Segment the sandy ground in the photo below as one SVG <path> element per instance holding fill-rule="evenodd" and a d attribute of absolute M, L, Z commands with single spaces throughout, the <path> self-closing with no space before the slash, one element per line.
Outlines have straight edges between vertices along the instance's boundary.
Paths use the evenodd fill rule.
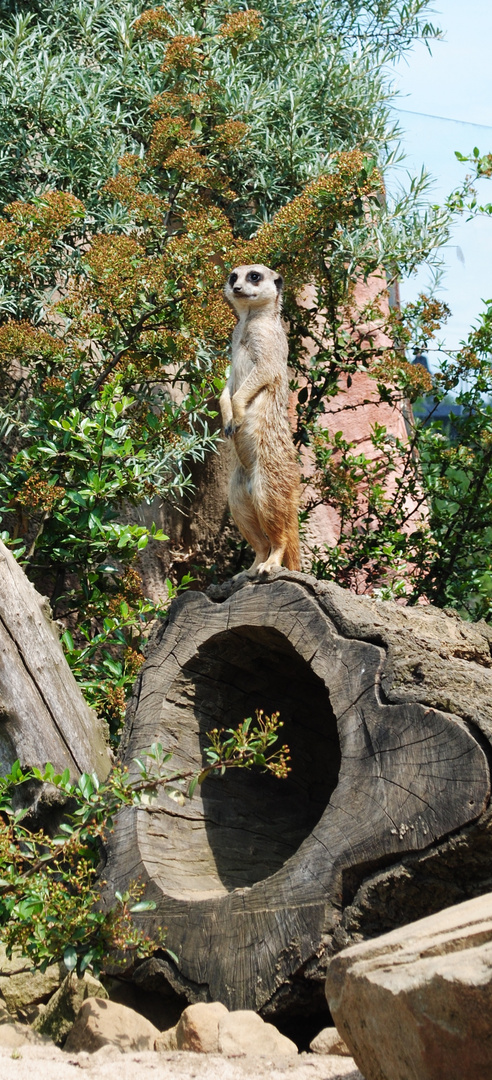
<path fill-rule="evenodd" d="M 54 1047 L 25 1045 L 16 1050 L 0 1050 L 0 1080 L 77 1080 L 78 1070 L 83 1070 L 91 1080 L 193 1080 L 276 1080 L 364 1080 L 352 1059 L 327 1055 L 301 1054 L 296 1058 L 275 1059 L 252 1057 L 226 1058 L 220 1055 L 201 1055 L 189 1052 L 170 1052 L 158 1053 L 150 1051 L 122 1054 L 113 1047 L 103 1047 L 93 1055 L 83 1052 L 71 1055 Z"/>

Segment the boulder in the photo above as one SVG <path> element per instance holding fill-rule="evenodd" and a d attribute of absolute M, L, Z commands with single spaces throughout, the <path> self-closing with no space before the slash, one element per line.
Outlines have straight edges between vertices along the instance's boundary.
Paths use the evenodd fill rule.
<path fill-rule="evenodd" d="M 176 1035 L 176 1049 L 208 1053 L 219 1053 L 219 1025 L 221 1020 L 228 1015 L 228 1010 L 224 1005 L 218 1002 L 212 1003 L 197 1003 L 185 1008 L 175 1029 Z"/>
<path fill-rule="evenodd" d="M 290 1040 L 281 1034 L 274 1025 L 265 1022 L 253 1011 L 241 1010 L 230 1013 L 222 1003 L 213 1003 L 196 1003 L 186 1008 L 176 1026 L 160 1034 L 155 1043 L 155 1049 L 159 1051 L 176 1050 L 232 1056 L 254 1055 L 259 1056 L 297 1055 L 297 1046 Z"/>
<path fill-rule="evenodd" d="M 49 1039 L 37 1033 L 29 1026 L 15 1021 L 6 1022 L 0 1018 L 0 1052 L 8 1050 L 15 1050 L 27 1044 L 51 1044 Z"/>
<path fill-rule="evenodd" d="M 68 974 L 55 994 L 50 998 L 49 1003 L 33 1023 L 33 1028 L 39 1032 L 50 1037 L 57 1045 L 61 1046 L 73 1025 L 83 1003 L 86 999 L 94 997 L 108 999 L 108 993 L 99 981 L 86 972 L 80 979 L 74 972 Z"/>
<path fill-rule="evenodd" d="M 14 952 L 12 958 L 8 959 L 4 948 L 0 945 L 0 995 L 4 1001 L 9 1013 L 14 1017 L 23 1019 L 33 1006 L 48 1000 L 63 980 L 66 970 L 62 964 L 55 964 L 49 965 L 45 972 L 33 970 L 31 961 L 19 952 Z"/>
<path fill-rule="evenodd" d="M 110 1001 L 92 997 L 84 1002 L 64 1045 L 64 1051 L 75 1053 L 82 1050 L 94 1054 L 102 1045 L 112 1044 L 124 1051 L 132 1051 L 153 1050 L 156 1041 L 160 1034 L 158 1029 L 142 1016 L 130 1009 Z"/>
<path fill-rule="evenodd" d="M 339 1034 L 336 1027 L 327 1027 L 322 1030 L 312 1041 L 309 1048 L 311 1052 L 324 1055 L 351 1056 L 351 1052 L 344 1041 Z"/>
<path fill-rule="evenodd" d="M 110 1000 L 134 1010 L 142 1015 L 158 1028 L 161 1033 L 167 1031 L 176 1025 L 187 1003 L 186 999 L 180 998 L 171 992 L 171 995 L 167 997 L 158 992 L 146 991 L 139 986 L 137 977 L 131 980 L 124 978 L 112 977 L 105 974 L 104 985 Z"/>
<path fill-rule="evenodd" d="M 173 1051 L 178 1049 L 176 1034 L 176 1029 L 177 1025 L 161 1032 L 155 1040 L 155 1050 L 159 1052 L 169 1051 Z"/>
<path fill-rule="evenodd" d="M 366 1080 L 484 1080 L 492 1074 L 492 893 L 488 893 L 365 943 L 354 946 L 335 956 L 329 965 L 326 986 L 328 1004 L 338 1029 Z"/>
<path fill-rule="evenodd" d="M 279 1056 L 298 1055 L 297 1046 L 289 1039 L 281 1034 L 274 1025 L 264 1022 L 258 1014 L 249 1010 L 239 1010 L 220 1017 L 219 1024 L 219 1052 L 228 1056 L 245 1055 L 270 1056 L 275 1057 Z"/>

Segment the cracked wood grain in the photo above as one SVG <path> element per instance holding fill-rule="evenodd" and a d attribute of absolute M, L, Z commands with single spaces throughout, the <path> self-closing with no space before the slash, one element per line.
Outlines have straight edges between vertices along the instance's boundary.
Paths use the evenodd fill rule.
<path fill-rule="evenodd" d="M 86 704 L 65 659 L 56 631 L 52 624 L 46 599 L 38 594 L 7 548 L 0 541 L 0 766 L 5 774 L 17 758 L 25 765 L 44 766 L 49 760 L 59 773 L 68 767 L 73 777 L 84 771 L 96 771 L 101 778 L 108 774 L 110 762 L 102 726 Z"/>
<path fill-rule="evenodd" d="M 191 805 L 180 809 L 164 795 L 151 815 L 132 808 L 121 813 L 109 850 L 106 871 L 110 890 L 124 888 L 136 867 L 158 909 L 145 919 L 146 927 L 168 926 L 167 941 L 179 963 L 160 958 L 149 961 L 153 975 L 192 1000 L 221 1000 L 231 1009 L 252 1008 L 268 1014 L 317 1007 L 331 938 L 347 900 L 347 882 L 361 881 L 372 869 L 396 862 L 406 852 L 419 852 L 482 815 L 489 799 L 490 781 L 486 749 L 459 717 L 415 700 L 389 701 L 382 690 L 387 651 L 379 644 L 343 635 L 307 578 L 284 573 L 267 584 L 250 583 L 215 600 L 201 594 L 189 594 L 173 604 L 166 629 L 141 673 L 138 702 L 127 734 L 124 761 L 128 765 L 156 739 L 174 752 L 173 766 L 200 769 L 205 735 L 212 726 L 234 726 L 257 709 L 281 712 L 282 738 L 291 748 L 293 772 L 287 781 L 238 771 L 207 780 Z"/>

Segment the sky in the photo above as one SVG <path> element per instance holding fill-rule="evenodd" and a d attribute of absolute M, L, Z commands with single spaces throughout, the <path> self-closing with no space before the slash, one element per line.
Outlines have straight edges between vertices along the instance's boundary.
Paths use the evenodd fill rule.
<path fill-rule="evenodd" d="M 402 144 L 407 158 L 396 174 L 404 182 L 406 173 L 419 174 L 422 165 L 434 178 L 429 201 L 440 202 L 462 181 L 468 169 L 455 158 L 455 150 L 468 155 L 476 145 L 482 154 L 492 152 L 492 66 L 490 55 L 492 36 L 492 0 L 436 0 L 428 19 L 444 31 L 444 40 L 432 44 L 432 55 L 419 43 L 393 71 L 393 84 L 400 94 L 394 106 L 403 133 Z M 455 349 L 475 322 L 485 300 L 492 298 L 492 218 L 481 217 L 469 222 L 460 219 L 444 252 L 446 273 L 438 296 L 448 304 L 454 314 L 439 335 L 446 348 Z M 428 289 L 431 278 L 428 270 L 423 270 L 415 277 L 401 283 L 402 302 L 415 299 L 419 292 Z M 492 202 L 492 180 L 482 180 L 478 191 L 482 202 Z M 428 350 L 431 367 L 437 368 L 439 359 L 437 351 Z"/>

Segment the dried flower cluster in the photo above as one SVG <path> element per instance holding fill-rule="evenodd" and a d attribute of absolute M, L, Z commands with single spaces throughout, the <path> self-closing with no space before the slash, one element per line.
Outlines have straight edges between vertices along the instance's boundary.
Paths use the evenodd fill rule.
<path fill-rule="evenodd" d="M 255 41 L 262 30 L 263 20 L 260 12 L 254 9 L 247 9 L 249 10 L 231 13 L 219 29 L 219 36 L 238 45 Z"/>
<path fill-rule="evenodd" d="M 134 31 L 137 36 L 143 36 L 150 40 L 167 41 L 170 35 L 170 31 L 175 28 L 176 24 L 175 19 L 167 11 L 164 7 L 160 6 L 155 8 L 146 10 L 137 19 L 134 24 Z"/>

